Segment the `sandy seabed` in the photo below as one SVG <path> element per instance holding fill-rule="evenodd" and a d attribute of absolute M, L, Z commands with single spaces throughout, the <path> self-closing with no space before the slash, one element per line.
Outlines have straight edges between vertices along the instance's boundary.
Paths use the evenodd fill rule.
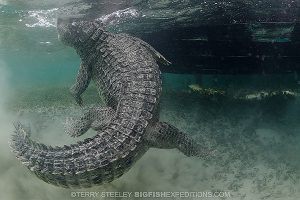
<path fill-rule="evenodd" d="M 193 93 L 183 92 L 165 92 L 162 98 L 160 119 L 175 125 L 180 129 L 190 134 L 203 145 L 216 150 L 215 156 L 206 160 L 186 157 L 177 150 L 151 149 L 135 164 L 131 170 L 119 179 L 109 184 L 79 190 L 59 188 L 45 183 L 32 174 L 17 161 L 9 149 L 8 140 L 13 131 L 12 122 L 18 118 L 23 120 L 31 125 L 34 139 L 48 144 L 57 145 L 67 144 L 77 141 L 64 133 L 62 125 L 66 116 L 71 114 L 75 115 L 80 111 L 67 96 L 64 101 L 57 97 L 66 96 L 65 88 L 48 88 L 40 89 L 35 92 L 21 94 L 20 92 L 8 93 L 8 86 L 1 84 L 1 94 L 7 94 L 7 101 L 1 100 L 0 105 L 1 148 L 0 153 L 0 191 L 1 199 L 10 200 L 34 200 L 71 199 L 134 199 L 134 197 L 128 198 L 72 197 L 72 192 L 152 192 L 156 191 L 167 192 L 225 192 L 230 193 L 230 197 L 213 197 L 209 198 L 201 197 L 185 199 L 232 199 L 237 200 L 276 199 L 295 200 L 300 199 L 300 117 L 300 99 L 295 99 L 286 101 L 262 102 L 227 102 L 220 100 L 201 98 Z M 78 139 L 87 137 L 95 133 L 90 132 Z M 173 197 L 169 198 L 144 198 L 147 199 L 177 199 Z M 46 95 L 54 98 L 45 98 Z M 87 92 L 86 98 L 91 93 Z"/>

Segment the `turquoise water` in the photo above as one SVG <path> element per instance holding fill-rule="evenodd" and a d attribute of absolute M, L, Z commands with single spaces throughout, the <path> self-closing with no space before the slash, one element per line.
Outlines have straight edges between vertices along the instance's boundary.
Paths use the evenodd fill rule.
<path fill-rule="evenodd" d="M 176 150 L 152 149 L 143 156 L 128 173 L 112 183 L 83 190 L 61 189 L 43 182 L 37 178 L 18 162 L 10 152 L 7 142 L 13 131 L 12 121 L 21 120 L 31 125 L 34 139 L 47 144 L 56 145 L 68 144 L 96 134 L 92 131 L 77 139 L 70 138 L 64 132 L 63 123 L 66 117 L 75 116 L 83 112 L 69 95 L 68 90 L 75 79 L 80 61 L 74 50 L 64 46 L 58 41 L 55 27 L 55 2 L 46 2 L 41 5 L 36 1 L 20 3 L 0 1 L 0 168 L 0 199 L 10 200 L 29 199 L 101 199 L 90 197 L 72 197 L 70 192 L 144 192 L 148 191 L 189 192 L 221 191 L 231 193 L 229 198 L 193 198 L 197 199 L 251 199 L 278 199 L 295 200 L 300 199 L 300 100 L 298 95 L 282 96 L 260 100 L 249 100 L 233 98 L 244 91 L 251 94 L 264 90 L 271 91 L 290 90 L 296 93 L 300 89 L 294 74 L 284 75 L 211 75 L 163 73 L 163 95 L 161 101 L 161 121 L 167 121 L 187 133 L 204 145 L 216 150 L 215 157 L 205 160 L 186 157 Z M 92 84 L 84 95 L 85 108 L 97 103 L 102 103 Z M 206 92 L 202 93 L 198 87 L 217 91 L 215 95 L 210 95 Z M 122 25 L 110 29 L 121 31 Z M 135 199 L 131 198 L 103 198 L 106 199 Z M 226 96 L 219 94 L 226 90 Z"/>

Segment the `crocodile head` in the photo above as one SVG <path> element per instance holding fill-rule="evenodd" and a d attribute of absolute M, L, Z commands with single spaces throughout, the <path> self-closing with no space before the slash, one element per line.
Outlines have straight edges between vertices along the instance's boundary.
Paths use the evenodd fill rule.
<path fill-rule="evenodd" d="M 58 38 L 66 45 L 73 47 L 80 43 L 85 43 L 92 36 L 95 31 L 101 27 L 101 25 L 95 22 L 82 20 L 83 19 L 73 18 L 69 18 L 58 18 L 57 21 L 57 26 Z"/>

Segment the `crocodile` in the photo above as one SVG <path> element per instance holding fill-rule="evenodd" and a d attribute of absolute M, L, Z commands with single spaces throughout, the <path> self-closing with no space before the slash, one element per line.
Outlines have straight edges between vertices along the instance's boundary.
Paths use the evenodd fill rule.
<path fill-rule="evenodd" d="M 96 106 L 85 113 L 78 119 L 70 120 L 68 133 L 73 137 L 77 137 L 85 133 L 88 129 L 92 128 L 97 131 L 95 136 L 90 137 L 73 144 L 61 146 L 49 146 L 30 139 L 30 130 L 19 122 L 15 123 L 15 130 L 10 141 L 10 145 L 17 158 L 31 171 L 39 178 L 47 183 L 66 188 L 85 188 L 111 182 L 126 173 L 146 152 L 150 148 L 177 149 L 187 156 L 193 156 L 205 158 L 212 152 L 194 140 L 187 134 L 167 123 L 159 121 L 159 101 L 162 90 L 161 75 L 158 62 L 169 66 L 170 62 L 151 46 L 142 40 L 124 33 L 115 34 L 107 31 L 103 25 L 95 20 L 80 20 L 71 18 L 65 19 L 58 18 L 57 23 L 58 35 L 63 44 L 74 48 L 81 59 L 79 70 L 75 83 L 69 90 L 79 106 L 84 104 L 81 95 L 87 88 L 92 79 L 106 102 L 106 107 Z"/>

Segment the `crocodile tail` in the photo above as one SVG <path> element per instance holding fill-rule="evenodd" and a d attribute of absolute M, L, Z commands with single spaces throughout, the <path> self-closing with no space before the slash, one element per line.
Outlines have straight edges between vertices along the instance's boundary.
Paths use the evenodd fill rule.
<path fill-rule="evenodd" d="M 127 171 L 134 161 L 135 161 L 134 152 L 118 157 L 121 153 L 123 147 L 124 150 L 124 145 L 115 145 L 113 149 L 111 144 L 116 144 L 119 142 L 107 132 L 101 132 L 92 138 L 88 138 L 82 141 L 67 146 L 57 147 L 48 146 L 34 141 L 29 137 L 28 129 L 20 123 L 15 123 L 15 131 L 9 142 L 12 151 L 21 162 L 25 166 L 45 182 L 58 186 L 68 188 L 85 188 L 109 182 L 120 176 Z"/>
<path fill-rule="evenodd" d="M 54 160 L 49 157 L 50 155 L 54 153 L 57 149 L 31 140 L 29 130 L 23 125 L 19 122 L 14 123 L 15 129 L 14 133 L 11 137 L 9 144 L 13 153 L 14 153 L 17 159 L 32 172 L 36 174 L 38 177 L 46 182 L 56 185 L 59 185 L 64 187 L 68 187 L 67 183 L 56 181 L 58 177 L 54 177 L 58 174 L 54 166 Z M 59 159 L 59 157 L 56 158 Z"/>
<path fill-rule="evenodd" d="M 30 157 L 32 160 L 30 153 L 39 146 L 38 145 L 38 144 L 33 141 L 29 138 L 30 134 L 30 130 L 25 128 L 26 127 L 19 122 L 15 122 L 17 123 L 14 123 L 15 130 L 9 142 L 9 144 L 13 153 L 15 153 L 16 156 L 22 163 L 23 164 L 28 167 L 33 167 L 30 162 Z M 40 148 L 43 148 L 43 146 L 40 146 Z"/>

